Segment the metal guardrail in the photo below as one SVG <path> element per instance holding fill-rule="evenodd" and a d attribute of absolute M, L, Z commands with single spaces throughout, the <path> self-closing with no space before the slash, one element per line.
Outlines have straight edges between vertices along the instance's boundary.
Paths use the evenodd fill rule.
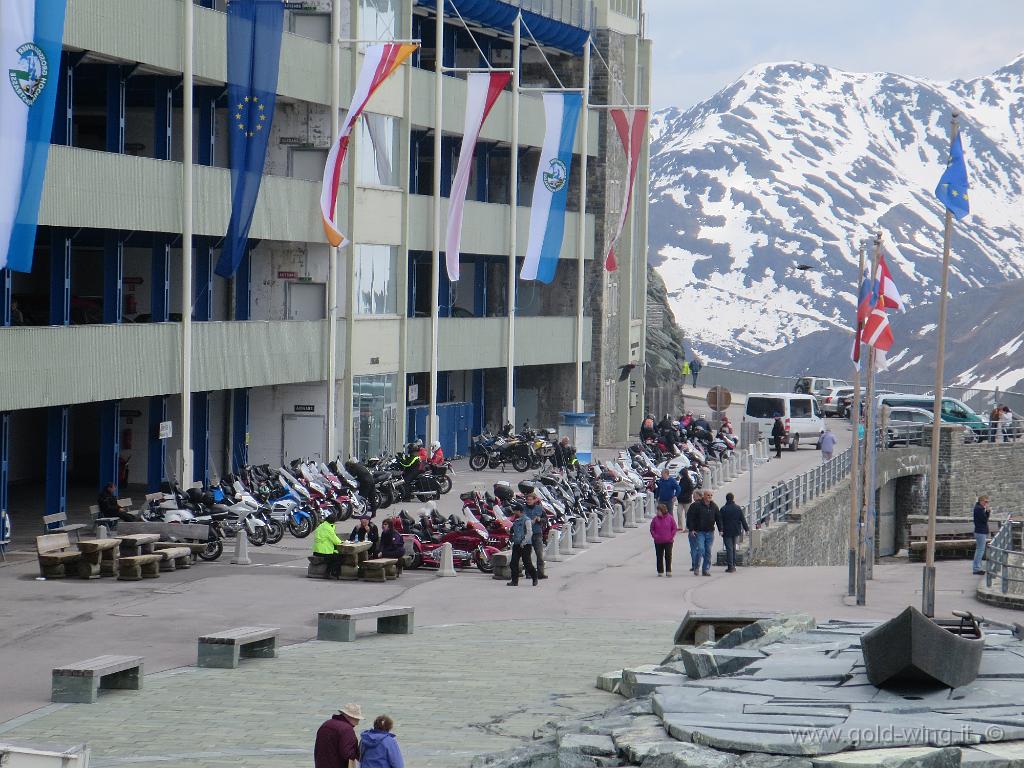
<path fill-rule="evenodd" d="M 844 479 L 849 476 L 852 464 L 852 447 L 842 453 L 808 471 L 784 481 L 779 482 L 767 491 L 754 498 L 747 508 L 748 519 L 757 527 L 785 519 L 792 513 L 827 492 Z"/>
<path fill-rule="evenodd" d="M 1012 593 L 1024 594 L 1024 587 L 1013 588 L 1015 584 L 1024 584 L 1024 552 L 1022 546 L 1022 535 L 1024 535 L 1024 521 L 1007 519 L 1000 527 L 996 534 L 986 547 L 983 564 L 986 588 L 991 589 L 995 580 L 999 580 L 999 588 L 1002 594 Z"/>

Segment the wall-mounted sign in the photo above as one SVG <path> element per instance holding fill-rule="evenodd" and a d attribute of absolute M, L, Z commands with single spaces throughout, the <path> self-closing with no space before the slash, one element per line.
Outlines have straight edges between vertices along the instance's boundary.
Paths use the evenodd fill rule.
<path fill-rule="evenodd" d="M 171 438 L 173 434 L 172 425 L 172 421 L 159 422 L 159 428 L 158 437 L 162 440 Z"/>
<path fill-rule="evenodd" d="M 311 404 L 295 404 L 294 407 L 294 412 L 299 413 L 311 413 L 315 412 L 315 406 Z"/>
<path fill-rule="evenodd" d="M 418 400 L 418 384 L 412 384 L 408 386 L 408 401 L 411 402 Z"/>
<path fill-rule="evenodd" d="M 127 276 L 122 278 L 123 285 L 132 286 L 142 285 L 145 279 L 141 277 L 135 277 Z"/>
<path fill-rule="evenodd" d="M 298 273 L 293 271 L 277 271 L 277 279 L 295 279 L 298 277 Z"/>
<path fill-rule="evenodd" d="M 380 358 L 378 357 L 371 357 L 370 360 L 370 364 L 373 365 L 379 365 L 380 363 Z"/>
<path fill-rule="evenodd" d="M 120 416 L 123 418 L 138 418 L 142 416 L 142 412 L 140 410 L 122 409 L 120 412 Z"/>

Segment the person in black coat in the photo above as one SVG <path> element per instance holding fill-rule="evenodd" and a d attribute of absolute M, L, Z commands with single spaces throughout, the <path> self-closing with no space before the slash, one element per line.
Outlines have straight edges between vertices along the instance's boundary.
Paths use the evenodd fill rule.
<path fill-rule="evenodd" d="M 771 432 L 776 452 L 776 458 L 781 458 L 781 454 L 783 441 L 786 435 L 786 430 L 783 422 L 781 416 L 776 416 Z"/>
<path fill-rule="evenodd" d="M 685 520 L 686 510 L 693 500 L 693 494 L 695 489 L 695 485 L 690 475 L 689 470 L 684 469 L 680 471 L 678 478 L 680 489 L 677 495 L 677 509 L 676 513 L 678 530 L 686 530 Z"/>
<path fill-rule="evenodd" d="M 734 502 L 734 493 L 727 493 L 726 498 L 726 504 L 721 507 L 718 522 L 718 529 L 723 538 L 726 555 L 726 572 L 735 572 L 736 548 L 736 541 L 742 532 L 748 532 L 749 528 L 742 508 Z"/>
<path fill-rule="evenodd" d="M 348 541 L 359 542 L 369 541 L 372 545 L 369 554 L 371 559 L 376 557 L 378 549 L 380 538 L 378 527 L 367 518 L 363 518 L 359 522 L 357 526 L 349 533 Z"/>
<path fill-rule="evenodd" d="M 990 513 L 989 506 L 989 497 L 981 494 L 973 510 L 974 531 L 976 546 L 973 562 L 973 575 L 984 575 L 982 564 L 988 537 Z"/>

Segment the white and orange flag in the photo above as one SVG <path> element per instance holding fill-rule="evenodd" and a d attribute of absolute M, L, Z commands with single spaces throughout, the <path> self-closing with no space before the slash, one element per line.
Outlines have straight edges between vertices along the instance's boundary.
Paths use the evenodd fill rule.
<path fill-rule="evenodd" d="M 336 217 L 337 201 L 342 169 L 355 124 L 378 87 L 416 50 L 418 44 L 387 43 L 368 47 L 347 114 L 337 139 L 332 146 L 325 167 L 320 202 L 324 229 L 330 245 L 344 247 L 348 241 L 338 228 Z"/>
<path fill-rule="evenodd" d="M 460 274 L 459 262 L 464 208 L 475 149 L 481 129 L 498 97 L 511 79 L 511 73 L 504 72 L 474 73 L 468 75 L 466 111 L 463 138 L 457 168 L 449 198 L 449 214 L 445 245 L 447 271 L 451 281 L 458 281 Z"/>
<path fill-rule="evenodd" d="M 610 114 L 625 152 L 629 166 L 629 180 L 625 192 L 618 226 L 612 239 L 605 262 L 605 268 L 608 272 L 617 270 L 617 261 L 615 255 L 615 246 L 623 230 L 631 203 L 637 170 L 643 144 L 648 116 L 648 109 L 634 109 L 630 110 L 612 109 Z"/>

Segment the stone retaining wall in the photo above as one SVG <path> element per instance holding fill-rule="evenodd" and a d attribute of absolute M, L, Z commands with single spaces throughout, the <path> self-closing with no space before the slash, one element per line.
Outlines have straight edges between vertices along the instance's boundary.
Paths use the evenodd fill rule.
<path fill-rule="evenodd" d="M 849 539 L 850 483 L 849 479 L 841 482 L 830 491 L 798 511 L 791 522 L 778 522 L 753 532 L 753 565 L 774 566 L 840 565 L 847 563 Z"/>

